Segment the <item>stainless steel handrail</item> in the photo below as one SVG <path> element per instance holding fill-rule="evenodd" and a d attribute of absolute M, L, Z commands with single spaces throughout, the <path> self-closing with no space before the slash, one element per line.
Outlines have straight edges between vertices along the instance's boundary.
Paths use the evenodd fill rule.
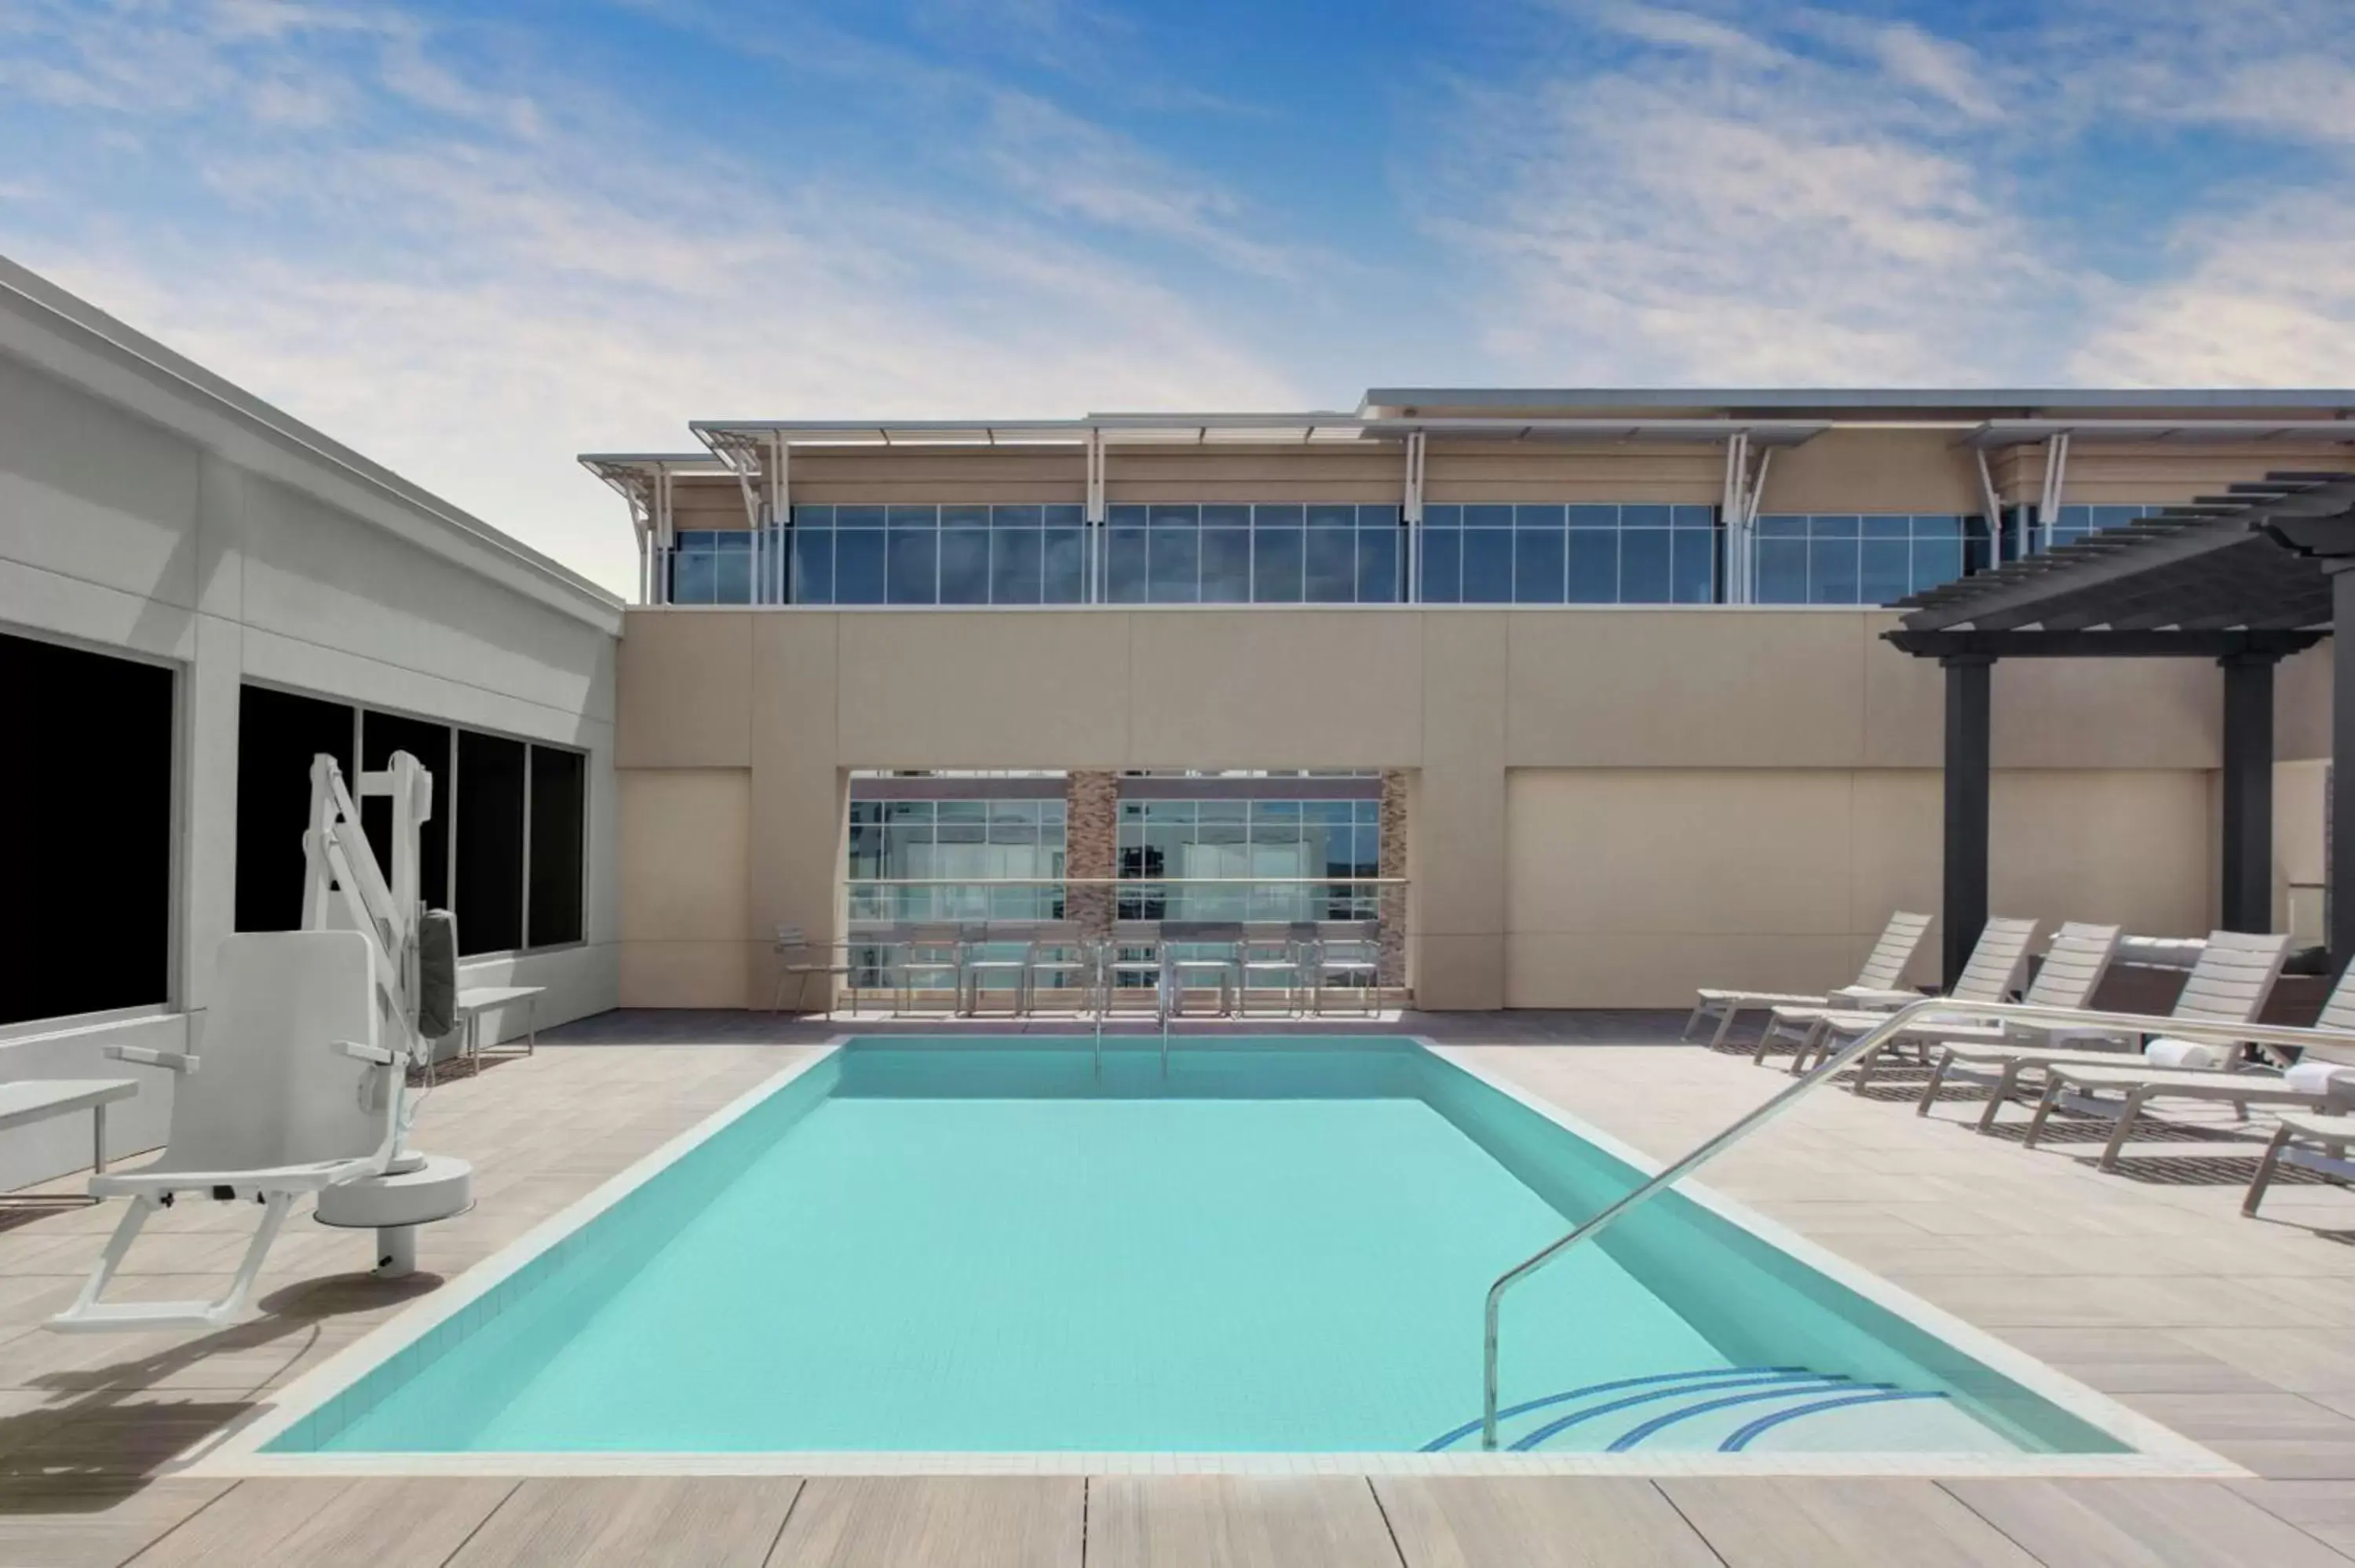
<path fill-rule="evenodd" d="M 1498 1276 L 1487 1291 L 1485 1318 L 1482 1446 L 1492 1451 L 1497 1443 L 1499 1311 L 1504 1294 L 1513 1286 L 1582 1242 L 1586 1242 L 1778 1116 L 1806 1093 L 1869 1053 L 1902 1034 L 1920 1033 L 1923 1022 L 1991 1021 L 2063 1025 L 2077 1029 L 2150 1035 L 2230 1045 L 2251 1043 L 2355 1050 L 2355 1034 L 2293 1026 L 2209 1022 L 2140 1014 L 2094 1012 L 2025 1003 L 1977 1003 L 1928 997 L 1896 1009 L 1887 1019 L 1827 1057 L 1823 1064 L 1541 1250 Z"/>

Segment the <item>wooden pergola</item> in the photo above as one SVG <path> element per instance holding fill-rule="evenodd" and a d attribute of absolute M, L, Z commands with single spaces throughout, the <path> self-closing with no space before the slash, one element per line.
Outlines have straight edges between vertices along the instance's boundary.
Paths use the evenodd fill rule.
<path fill-rule="evenodd" d="M 1957 976 L 1987 916 L 1991 668 L 2001 658 L 2178 657 L 2212 659 L 2224 668 L 2221 920 L 2226 929 L 2261 931 L 2271 927 L 2274 666 L 2328 634 L 2342 611 L 2355 625 L 2355 472 L 2286 471 L 1902 600 L 1903 624 L 1886 637 L 1909 654 L 1937 658 L 1946 671 L 1943 952 L 1945 977 Z M 2349 830 L 2331 834 L 2328 869 L 2328 939 L 2334 973 L 2355 950 L 2355 639 L 2334 639 L 2330 820 Z"/>

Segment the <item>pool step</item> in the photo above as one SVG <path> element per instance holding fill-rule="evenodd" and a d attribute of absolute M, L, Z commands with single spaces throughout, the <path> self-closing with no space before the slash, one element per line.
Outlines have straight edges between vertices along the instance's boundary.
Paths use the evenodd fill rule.
<path fill-rule="evenodd" d="M 1518 1453 L 1554 1449 L 1625 1453 L 1666 1435 L 1659 1446 L 1694 1446 L 1676 1440 L 1703 1429 L 1722 1433 L 1715 1446 L 1719 1452 L 1741 1452 L 1774 1429 L 1810 1416 L 1868 1405 L 1948 1397 L 1942 1392 L 1918 1392 L 1792 1366 L 1708 1369 L 1613 1380 L 1504 1406 L 1498 1412 L 1499 1446 Z M 1423 1451 L 1433 1453 L 1476 1446 L 1481 1425 L 1476 1419 L 1424 1444 Z"/>

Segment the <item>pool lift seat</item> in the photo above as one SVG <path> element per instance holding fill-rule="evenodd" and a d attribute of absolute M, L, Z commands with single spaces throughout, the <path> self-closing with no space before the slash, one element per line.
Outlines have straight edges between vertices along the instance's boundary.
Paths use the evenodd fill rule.
<path fill-rule="evenodd" d="M 361 796 L 389 798 L 393 881 L 388 888 L 335 758 L 314 758 L 302 930 L 234 935 L 221 941 L 197 1053 L 107 1046 L 110 1057 L 171 1071 L 175 1088 L 165 1151 L 142 1169 L 92 1175 L 91 1195 L 132 1200 L 78 1299 L 48 1325 L 63 1331 L 143 1331 L 220 1328 L 245 1319 L 263 1261 L 299 1195 L 314 1194 L 321 1223 L 377 1230 L 377 1275 L 391 1278 L 414 1268 L 416 1225 L 453 1216 L 472 1207 L 471 1167 L 462 1160 L 406 1150 L 408 1071 L 451 1026 L 455 988 L 455 932 L 446 916 L 425 911 L 419 895 L 419 830 L 432 812 L 432 778 L 410 754 L 395 752 L 385 770 L 361 775 Z M 188 1194 L 260 1204 L 262 1215 L 227 1292 L 213 1301 L 106 1301 L 104 1293 L 146 1222 Z"/>

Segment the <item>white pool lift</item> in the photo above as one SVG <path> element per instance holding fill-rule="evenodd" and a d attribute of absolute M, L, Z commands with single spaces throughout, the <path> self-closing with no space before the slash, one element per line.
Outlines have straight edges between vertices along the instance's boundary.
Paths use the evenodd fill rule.
<path fill-rule="evenodd" d="M 316 1218 L 327 1224 L 377 1231 L 377 1275 L 395 1277 L 414 1268 L 416 1225 L 461 1213 L 472 1205 L 472 1169 L 464 1160 L 406 1151 L 408 1071 L 450 1027 L 455 988 L 454 930 L 446 915 L 424 910 L 420 890 L 419 831 L 432 813 L 432 777 L 411 755 L 396 751 L 385 770 L 360 775 L 360 795 L 390 804 L 391 885 L 388 888 L 335 758 L 314 758 L 302 930 L 234 935 L 220 942 L 198 1053 L 109 1045 L 107 1055 L 176 1074 L 167 1146 L 156 1160 L 135 1171 L 92 1175 L 92 1197 L 127 1196 L 132 1202 L 78 1299 L 48 1326 L 70 1332 L 219 1328 L 245 1319 L 261 1264 L 299 1195 L 316 1194 Z M 262 1216 L 227 1293 L 214 1301 L 104 1301 L 104 1292 L 146 1221 L 186 1193 L 261 1204 Z"/>

